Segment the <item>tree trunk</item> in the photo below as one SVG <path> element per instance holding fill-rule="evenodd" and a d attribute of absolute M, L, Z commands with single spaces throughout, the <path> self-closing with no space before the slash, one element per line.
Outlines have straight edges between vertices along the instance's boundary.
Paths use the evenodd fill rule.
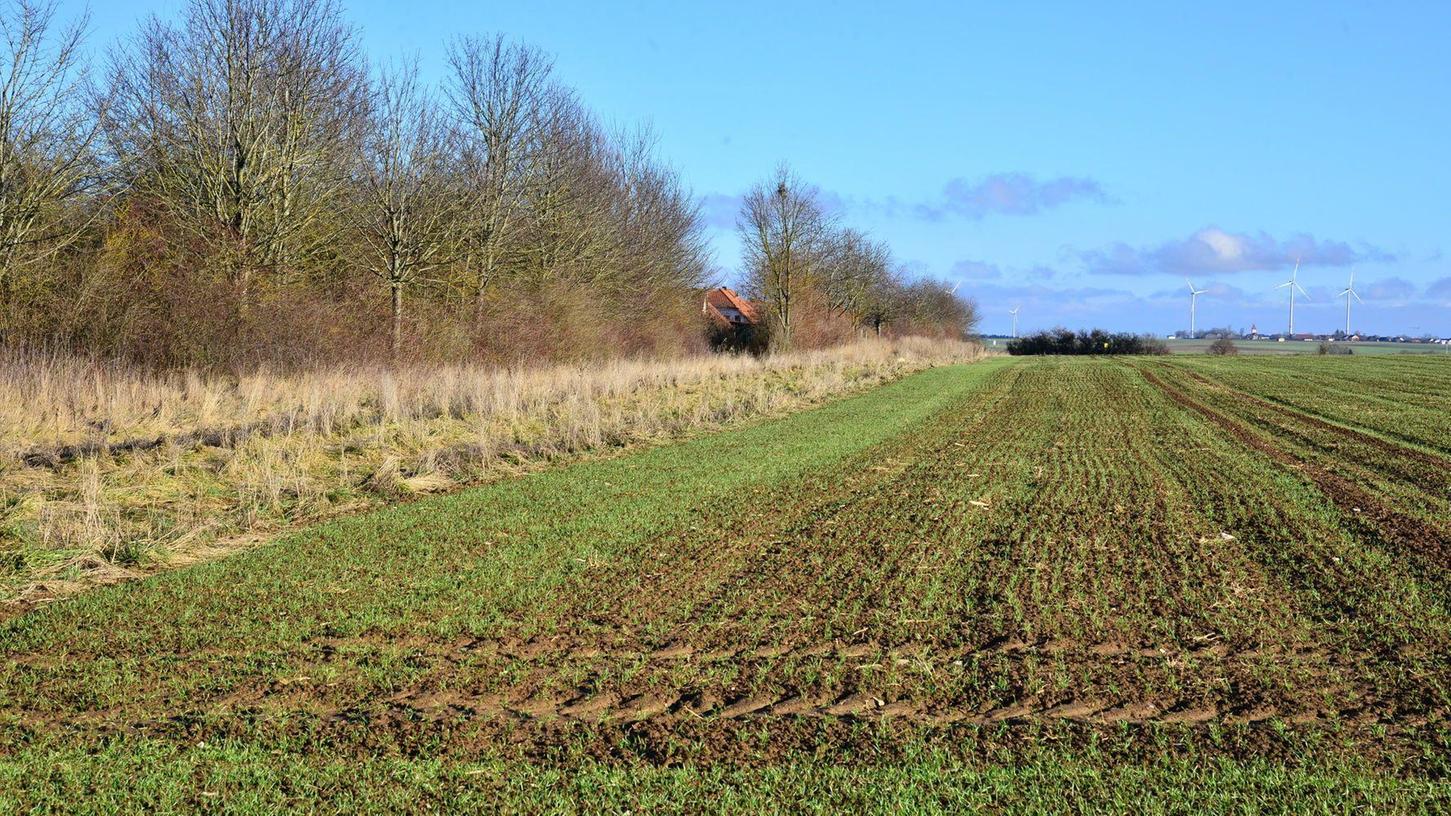
<path fill-rule="evenodd" d="M 401 355 L 402 341 L 403 295 L 402 283 L 394 280 L 391 284 L 391 312 L 392 316 L 391 349 L 393 361 L 397 361 Z"/>
<path fill-rule="evenodd" d="M 494 253 L 492 247 L 486 247 L 483 253 L 475 295 L 475 310 L 474 319 L 476 329 L 483 324 L 488 285 L 493 275 L 494 263 Z"/>

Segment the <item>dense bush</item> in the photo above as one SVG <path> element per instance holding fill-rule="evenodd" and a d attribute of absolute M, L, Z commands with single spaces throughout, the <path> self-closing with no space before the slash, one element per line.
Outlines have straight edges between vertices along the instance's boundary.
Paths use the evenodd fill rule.
<path fill-rule="evenodd" d="M 1169 353 L 1167 346 L 1162 340 L 1148 335 L 1139 335 L 1123 332 L 1114 333 L 1098 329 L 1074 331 L 1059 327 L 1012 340 L 1007 347 L 1009 354 L 1016 355 L 1160 355 Z"/>
<path fill-rule="evenodd" d="M 1231 338 L 1227 337 L 1221 337 L 1209 345 L 1207 353 L 1211 355 L 1224 356 L 1231 356 L 1239 354 L 1239 349 Z"/>
<path fill-rule="evenodd" d="M 1353 354 L 1353 349 L 1349 346 L 1344 344 L 1327 341 L 1321 341 L 1317 349 L 1318 355 L 1349 355 Z"/>

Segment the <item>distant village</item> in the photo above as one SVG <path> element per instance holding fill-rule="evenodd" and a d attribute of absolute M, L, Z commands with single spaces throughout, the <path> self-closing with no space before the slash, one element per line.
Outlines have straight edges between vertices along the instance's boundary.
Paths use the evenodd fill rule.
<path fill-rule="evenodd" d="M 1451 337 L 1439 337 L 1427 334 L 1414 336 L 1409 334 L 1379 335 L 1364 333 L 1347 333 L 1341 330 L 1330 333 L 1263 333 L 1253 323 L 1248 330 L 1236 330 L 1229 327 L 1215 328 L 1194 332 L 1180 331 L 1170 335 L 1171 339 L 1187 340 L 1192 339 L 1222 339 L 1290 342 L 1294 341 L 1315 342 L 1366 342 L 1451 345 Z"/>

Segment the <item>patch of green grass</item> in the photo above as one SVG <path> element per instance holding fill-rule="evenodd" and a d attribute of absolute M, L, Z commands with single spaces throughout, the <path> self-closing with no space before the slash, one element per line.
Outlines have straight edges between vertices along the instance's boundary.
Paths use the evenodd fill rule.
<path fill-rule="evenodd" d="M 519 762 L 450 763 L 432 759 L 376 758 L 357 761 L 269 752 L 244 743 L 191 746 L 142 741 L 118 743 L 93 753 L 78 751 L 37 752 L 21 763 L 0 758 L 0 811 L 34 813 L 206 813 L 265 814 L 286 812 L 378 814 L 435 812 L 724 814 L 797 813 L 954 814 L 984 812 L 1062 813 L 1083 811 L 1151 814 L 1249 813 L 1424 813 L 1451 809 L 1451 787 L 1444 783 L 1394 779 L 1340 766 L 1292 769 L 1257 761 L 1161 762 L 1140 766 L 1119 764 L 1102 755 L 1044 751 L 1011 764 L 971 765 L 929 751 L 907 763 L 844 765 L 807 757 L 762 768 L 687 765 L 682 767 L 623 766 L 588 761 L 566 768 Z"/>

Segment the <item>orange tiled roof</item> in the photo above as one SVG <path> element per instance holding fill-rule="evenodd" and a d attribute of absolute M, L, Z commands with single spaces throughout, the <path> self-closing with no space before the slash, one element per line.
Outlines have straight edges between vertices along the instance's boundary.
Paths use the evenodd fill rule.
<path fill-rule="evenodd" d="M 703 313 L 714 320 L 726 326 L 756 325 L 760 319 L 758 307 L 727 287 L 720 287 L 706 292 L 703 303 Z"/>

